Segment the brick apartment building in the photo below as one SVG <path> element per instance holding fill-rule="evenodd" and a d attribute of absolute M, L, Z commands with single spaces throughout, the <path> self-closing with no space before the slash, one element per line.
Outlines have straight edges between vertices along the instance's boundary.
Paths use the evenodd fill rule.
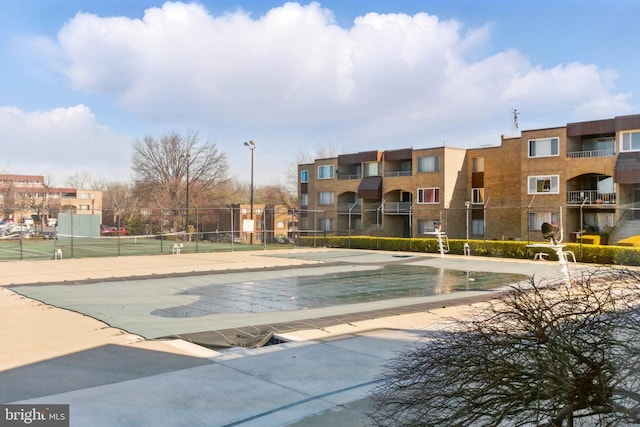
<path fill-rule="evenodd" d="M 29 218 L 33 219 L 36 224 L 46 225 L 48 218 L 57 218 L 58 213 L 93 214 L 102 215 L 102 191 L 82 190 L 71 188 L 65 188 L 49 187 L 44 180 L 44 176 L 34 175 L 20 175 L 0 174 L 0 219 L 10 219 L 20 223 Z"/>
<path fill-rule="evenodd" d="M 640 114 L 593 121 L 572 123 L 559 127 L 522 131 L 518 137 L 502 137 L 499 145 L 468 149 L 444 146 L 428 148 L 361 152 L 316 160 L 312 163 L 299 165 L 300 233 L 329 233 L 333 235 L 364 235 L 416 237 L 432 232 L 437 220 L 450 238 L 541 240 L 540 227 L 543 222 L 562 224 L 566 241 L 581 231 L 603 233 L 612 243 L 629 235 L 640 234 Z"/>

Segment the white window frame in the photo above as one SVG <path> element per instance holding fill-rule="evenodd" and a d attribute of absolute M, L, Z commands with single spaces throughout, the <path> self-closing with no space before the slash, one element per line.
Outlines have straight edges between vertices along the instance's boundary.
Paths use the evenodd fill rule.
<path fill-rule="evenodd" d="M 484 172 L 484 162 L 485 158 L 482 156 L 480 157 L 473 157 L 472 160 L 472 172 Z"/>
<path fill-rule="evenodd" d="M 433 156 L 422 156 L 418 157 L 418 172 L 428 173 L 433 172 L 440 172 L 440 156 L 431 155 Z"/>
<path fill-rule="evenodd" d="M 303 206 L 308 206 L 308 194 L 305 193 L 300 195 L 300 205 Z"/>
<path fill-rule="evenodd" d="M 554 157 L 559 156 L 560 146 L 560 141 L 559 137 L 550 137 L 544 138 L 532 139 L 528 140 L 528 158 Z M 537 154 L 536 151 L 542 151 L 542 154 Z M 553 145 L 555 140 L 555 146 Z M 542 147 L 538 147 L 539 144 Z"/>
<path fill-rule="evenodd" d="M 631 130 L 629 131 L 624 131 L 620 133 L 620 152 L 631 152 L 640 151 L 640 130 Z M 635 149 L 633 146 L 634 136 L 636 136 L 638 146 Z M 629 147 L 625 149 L 625 144 Z M 627 139 L 627 141 L 624 140 Z"/>
<path fill-rule="evenodd" d="M 335 171 L 334 170 L 334 165 L 319 165 L 318 168 L 318 180 L 327 179 L 333 179 Z M 324 171 L 326 170 L 327 172 Z"/>
<path fill-rule="evenodd" d="M 536 230 L 540 231 L 543 223 L 547 223 L 557 225 L 559 222 L 559 212 L 529 212 L 529 230 Z"/>
<path fill-rule="evenodd" d="M 484 199 L 485 201 L 484 194 L 484 188 L 472 188 L 472 192 L 471 199 L 472 204 L 484 204 Z"/>
<path fill-rule="evenodd" d="M 322 192 L 318 192 L 318 205 L 321 206 L 326 206 L 333 205 L 334 203 L 334 192 L 332 191 L 320 191 Z M 326 200 L 324 199 L 327 198 Z"/>
<path fill-rule="evenodd" d="M 300 182 L 303 183 L 308 183 L 308 170 L 301 170 L 300 173 Z"/>
<path fill-rule="evenodd" d="M 428 187 L 426 188 L 417 188 L 417 204 L 440 204 L 440 187 Z M 434 197 L 435 201 L 425 201 L 425 194 L 430 193 L 428 192 L 433 192 Z"/>
<path fill-rule="evenodd" d="M 560 180 L 559 175 L 547 175 L 543 176 L 529 176 L 527 181 L 528 185 L 528 194 L 533 195 L 556 194 L 560 194 Z M 544 186 L 542 191 L 538 190 L 540 181 L 549 181 L 549 189 L 545 191 Z"/>

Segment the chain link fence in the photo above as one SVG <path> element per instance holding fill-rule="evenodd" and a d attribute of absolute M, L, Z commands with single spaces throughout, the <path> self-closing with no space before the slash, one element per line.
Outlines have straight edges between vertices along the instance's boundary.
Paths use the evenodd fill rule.
<path fill-rule="evenodd" d="M 102 256 L 150 255 L 281 248 L 299 244 L 304 237 L 306 245 L 325 246 L 328 237 L 366 237 L 433 238 L 436 230 L 440 230 L 451 239 L 541 241 L 541 225 L 546 222 L 562 226 L 564 242 L 581 242 L 585 235 L 597 235 L 599 244 L 612 244 L 629 235 L 640 235 L 640 209 L 609 206 L 536 206 L 526 207 L 492 206 L 488 203 L 448 209 L 400 202 L 384 203 L 366 204 L 339 204 L 328 209 L 315 210 L 268 206 L 240 206 L 207 208 L 173 209 L 168 208 L 104 209 L 97 213 L 75 212 L 78 216 L 88 214 L 99 215 L 100 229 L 89 233 L 68 229 L 62 234 L 56 224 L 57 218 L 41 215 L 25 215 L 23 223 L 6 222 L 0 225 L 0 260 L 70 258 Z"/>

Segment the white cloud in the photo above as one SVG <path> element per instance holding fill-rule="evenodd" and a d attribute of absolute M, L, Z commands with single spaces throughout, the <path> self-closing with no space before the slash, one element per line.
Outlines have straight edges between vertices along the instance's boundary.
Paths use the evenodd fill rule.
<path fill-rule="evenodd" d="M 229 154 L 232 170 L 246 161 L 241 142 L 251 138 L 259 143 L 264 176 L 276 173 L 269 165 L 287 163 L 293 147 L 315 146 L 327 141 L 341 152 L 423 146 L 446 143 L 457 147 L 499 142 L 500 135 L 511 130 L 511 110 L 518 107 L 521 127 L 562 125 L 569 121 L 602 118 L 631 113 L 628 94 L 614 92 L 615 73 L 592 64 L 570 63 L 547 68 L 531 63 L 525 53 L 515 49 L 499 51 L 491 48 L 491 24 L 469 29 L 456 20 L 442 20 L 425 12 L 414 15 L 370 13 L 355 19 L 349 28 L 338 27 L 331 12 L 317 4 L 286 3 L 257 18 L 242 10 L 215 16 L 198 3 L 169 2 L 145 11 L 143 18 L 103 17 L 80 12 L 59 31 L 56 41 L 34 43 L 79 93 L 89 93 L 110 99 L 116 107 L 148 132 L 196 130 Z M 84 123 L 101 130 L 87 110 Z"/>
<path fill-rule="evenodd" d="M 500 114 L 510 105 L 544 111 L 551 103 L 556 109 L 569 105 L 580 111 L 589 111 L 595 105 L 605 105 L 616 111 L 625 108 L 625 96 L 610 93 L 611 74 L 594 66 L 577 63 L 546 69 L 534 66 L 519 52 L 508 51 L 470 62 L 473 50 L 488 42 L 489 27 L 466 31 L 459 22 L 441 20 L 424 12 L 415 15 L 370 13 L 355 20 L 351 28 L 344 29 L 337 26 L 330 11 L 315 3 L 304 6 L 289 2 L 254 20 L 242 10 L 214 17 L 200 4 L 166 3 L 160 8 L 147 9 L 142 20 L 118 17 L 104 18 L 79 12 L 58 34 L 58 42 L 67 62 L 65 73 L 76 89 L 111 95 L 121 107 L 149 120 L 225 120 L 231 122 L 322 122 L 367 121 L 393 117 L 400 129 L 404 120 L 422 120 L 426 126 L 482 112 L 485 117 Z"/>
<path fill-rule="evenodd" d="M 58 185 L 63 185 L 67 178 L 81 171 L 89 171 L 93 177 L 112 181 L 114 174 L 121 174 L 121 180 L 128 176 L 131 140 L 127 137 L 114 134 L 104 127 L 98 124 L 92 112 L 84 105 L 54 109 L 49 111 L 33 112 L 26 112 L 13 107 L 0 107 L 0 140 L 9 142 L 3 145 L 0 169 L 3 173 L 44 174 Z"/>

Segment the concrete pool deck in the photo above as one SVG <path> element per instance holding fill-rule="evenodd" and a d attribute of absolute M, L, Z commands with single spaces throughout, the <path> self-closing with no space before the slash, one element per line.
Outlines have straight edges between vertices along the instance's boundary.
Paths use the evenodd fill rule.
<path fill-rule="evenodd" d="M 36 287 L 57 282 L 111 282 L 119 280 L 152 280 L 162 277 L 191 277 L 215 272 L 265 274 L 278 270 L 324 266 L 343 261 L 354 265 L 394 261 L 399 254 L 372 251 L 325 249 L 300 249 L 296 250 L 195 254 L 0 263 L 0 314 L 0 402 L 59 403 L 71 404 L 71 425 L 187 425 L 191 426 L 272 425 L 364 425 L 367 393 L 375 386 L 382 364 L 405 346 L 415 341 L 428 329 L 442 323 L 451 316 L 460 316 L 472 309 L 471 302 L 491 298 L 489 291 L 357 304 L 342 308 L 328 307 L 302 313 L 277 312 L 251 313 L 246 316 L 222 316 L 207 328 L 215 330 L 276 324 L 293 320 L 300 323 L 292 330 L 280 333 L 287 343 L 259 348 L 236 348 L 219 352 L 179 339 L 149 340 L 78 312 L 56 308 L 47 300 L 54 295 L 45 295 L 37 299 L 27 298 L 6 288 Z M 433 267 L 466 271 L 483 271 L 531 275 L 555 280 L 560 274 L 559 265 L 553 262 L 448 256 L 441 258 L 433 254 L 404 254 L 421 258 L 416 262 Z"/>

